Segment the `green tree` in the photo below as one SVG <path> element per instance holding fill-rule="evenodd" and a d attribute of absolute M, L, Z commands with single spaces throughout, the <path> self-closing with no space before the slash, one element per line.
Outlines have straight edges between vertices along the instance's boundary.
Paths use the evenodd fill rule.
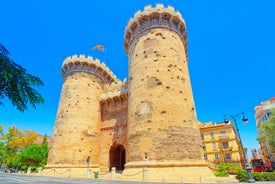
<path fill-rule="evenodd" d="M 271 109 L 271 115 L 268 121 L 262 123 L 262 126 L 257 139 L 258 141 L 266 143 L 272 154 L 275 154 L 275 108 Z"/>
<path fill-rule="evenodd" d="M 230 174 L 237 174 L 242 168 L 241 166 L 236 164 L 230 163 L 219 163 L 221 164 L 216 164 L 215 167 L 219 172 L 229 173 Z"/>
<path fill-rule="evenodd" d="M 44 85 L 42 81 L 37 77 L 30 74 L 21 66 L 17 64 L 9 57 L 10 53 L 1 43 L 0 45 L 0 105 L 4 105 L 2 100 L 7 97 L 11 102 L 19 111 L 23 112 L 28 109 L 28 105 L 31 105 L 35 109 L 37 104 L 44 104 L 44 100 L 40 93 L 37 92 L 32 86 L 38 87 Z"/>
<path fill-rule="evenodd" d="M 33 144 L 33 143 L 37 137 L 37 135 L 34 131 L 26 130 L 22 131 L 17 128 L 14 126 L 9 127 L 7 133 L 4 133 L 3 126 L 0 126 L 0 136 L 1 134 L 0 141 L 0 163 L 4 164 L 4 166 L 11 167 L 16 167 L 17 165 L 18 155 L 21 151 L 23 149 L 28 146 Z"/>
<path fill-rule="evenodd" d="M 20 169 L 24 170 L 29 167 L 35 168 L 44 167 L 47 161 L 47 157 L 49 149 L 48 146 L 47 141 L 44 145 L 36 144 L 31 145 L 27 147 L 19 154 L 17 163 L 20 168 Z"/>

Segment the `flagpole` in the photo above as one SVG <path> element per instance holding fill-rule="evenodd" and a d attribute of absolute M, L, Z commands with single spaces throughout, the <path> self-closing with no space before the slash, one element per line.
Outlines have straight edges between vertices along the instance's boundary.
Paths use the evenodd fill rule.
<path fill-rule="evenodd" d="M 106 58 L 107 48 L 104 48 L 104 52 L 103 50 L 104 54 L 104 61 L 106 64 Z"/>

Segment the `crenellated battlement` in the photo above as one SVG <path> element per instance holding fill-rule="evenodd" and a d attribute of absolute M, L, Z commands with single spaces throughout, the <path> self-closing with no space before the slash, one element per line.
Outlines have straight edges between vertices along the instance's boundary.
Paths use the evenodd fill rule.
<path fill-rule="evenodd" d="M 99 77 L 99 78 L 107 83 L 117 82 L 121 82 L 105 64 L 96 58 L 94 60 L 93 57 L 89 56 L 85 57 L 86 56 L 82 54 L 80 55 L 74 55 L 65 59 L 62 66 L 62 77 L 65 78 L 70 74 L 76 72 L 85 72 L 93 74 Z"/>
<path fill-rule="evenodd" d="M 135 13 L 134 17 L 129 20 L 128 24 L 125 29 L 124 44 L 125 49 L 127 54 L 132 50 L 131 46 L 135 44 L 131 44 L 137 40 L 138 40 L 141 35 L 145 32 L 154 28 L 165 28 L 174 31 L 179 34 L 184 44 L 185 48 L 186 55 L 187 57 L 187 37 L 185 21 L 183 20 L 182 15 L 171 6 L 169 6 L 166 8 L 161 4 L 156 4 L 156 7 L 152 7 L 151 5 L 145 6 L 143 11 L 142 12 L 139 10 Z"/>
<path fill-rule="evenodd" d="M 100 101 L 107 101 L 108 99 L 112 99 L 117 97 L 126 96 L 127 96 L 128 88 L 128 82 L 125 78 L 123 82 L 120 81 L 111 83 L 112 84 L 106 84 L 103 88 L 104 93 L 100 96 Z"/>

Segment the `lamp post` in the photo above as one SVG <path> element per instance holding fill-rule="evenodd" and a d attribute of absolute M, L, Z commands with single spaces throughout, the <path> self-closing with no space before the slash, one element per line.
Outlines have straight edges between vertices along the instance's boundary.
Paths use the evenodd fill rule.
<path fill-rule="evenodd" d="M 243 146 L 240 135 L 239 130 L 237 123 L 237 118 L 239 118 L 241 114 L 242 116 L 242 121 L 245 123 L 249 122 L 247 121 L 249 120 L 245 117 L 243 112 L 233 115 L 229 114 L 224 115 L 224 119 L 225 117 L 224 123 L 227 124 L 229 123 L 229 120 L 225 118 L 228 117 L 232 119 L 233 119 L 237 132 L 238 137 L 240 142 L 241 147 L 244 161 L 248 177 L 248 178 L 247 182 L 249 183 L 253 183 L 256 181 L 253 179 L 252 172 L 252 168 L 249 163 L 245 155 L 244 149 Z"/>

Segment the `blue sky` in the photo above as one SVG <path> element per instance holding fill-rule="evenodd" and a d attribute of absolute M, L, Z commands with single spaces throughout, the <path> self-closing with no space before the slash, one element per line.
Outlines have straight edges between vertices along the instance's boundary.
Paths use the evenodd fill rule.
<path fill-rule="evenodd" d="M 30 0 L 23 1 L 19 0 L 1 1 L 0 12 L 0 42 L 10 51 L 12 59 L 25 68 L 28 72 L 41 78 L 45 86 L 37 89 L 45 99 L 45 104 L 40 106 L 36 110 L 30 109 L 23 113 L 18 111 L 5 100 L 5 107 L 0 106 L 0 125 L 9 126 L 14 125 L 22 129 L 31 129 L 43 134 L 51 135 L 53 128 L 63 80 L 61 76 L 61 67 L 64 59 L 75 54 L 84 54 L 99 58 L 122 80 L 128 76 L 128 60 L 123 45 L 124 29 L 128 21 L 138 9 L 142 10 L 145 5 L 159 3 L 172 6 L 182 14 L 187 26 L 188 42 L 189 70 L 198 117 L 201 122 L 213 121 L 220 122 L 224 119 L 223 114 L 235 114 L 242 111 L 249 119 L 249 124 L 245 126 L 240 119 L 237 120 L 244 146 L 250 149 L 259 147 L 256 138 L 257 134 L 254 115 L 254 107 L 275 95 L 274 75 L 275 63 L 275 26 L 274 22 L 275 14 L 275 1 L 269 0 L 262 1 L 254 0 L 239 1 L 235 0 L 186 0 L 154 1 L 143 0 L 97 1 L 84 0 L 72 1 L 62 1 L 46 0 L 42 1 Z M 107 49 L 106 55 L 90 49 L 97 44 L 103 44 Z"/>

